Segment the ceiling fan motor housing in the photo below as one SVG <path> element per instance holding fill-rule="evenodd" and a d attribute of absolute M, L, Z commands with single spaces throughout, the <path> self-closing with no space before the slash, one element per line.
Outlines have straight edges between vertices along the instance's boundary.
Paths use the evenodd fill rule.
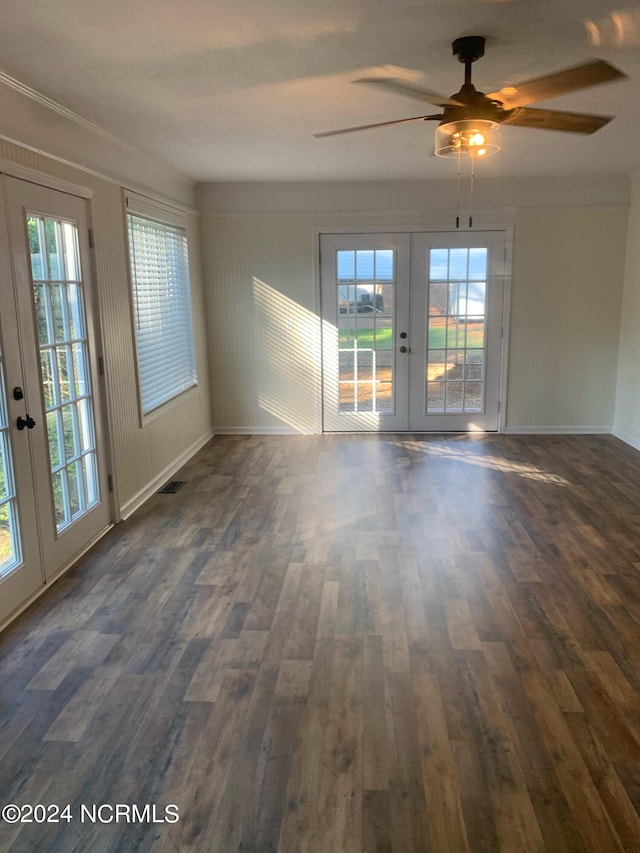
<path fill-rule="evenodd" d="M 464 64 L 471 63 L 484 56 L 485 50 L 485 38 L 480 36 L 466 36 L 455 39 L 452 44 L 453 55 L 458 57 L 459 61 Z"/>
<path fill-rule="evenodd" d="M 473 119 L 483 120 L 501 123 L 510 115 L 510 111 L 504 110 L 500 101 L 489 98 L 483 93 L 477 90 L 471 81 L 471 64 L 483 56 L 485 51 L 485 38 L 481 36 L 464 36 L 453 41 L 452 46 L 453 54 L 458 57 L 459 61 L 465 64 L 465 80 L 460 90 L 452 96 L 456 104 L 446 104 L 443 108 L 443 115 L 440 124 L 444 125 L 456 121 L 463 121 Z"/>
<path fill-rule="evenodd" d="M 500 123 L 510 116 L 513 111 L 505 110 L 499 102 L 491 100 L 485 95 L 474 89 L 473 96 L 463 100 L 464 92 L 456 93 L 455 98 L 464 102 L 459 105 L 446 105 L 443 109 L 443 115 L 440 123 L 444 124 L 453 121 L 459 121 L 471 119 L 482 119 Z"/>

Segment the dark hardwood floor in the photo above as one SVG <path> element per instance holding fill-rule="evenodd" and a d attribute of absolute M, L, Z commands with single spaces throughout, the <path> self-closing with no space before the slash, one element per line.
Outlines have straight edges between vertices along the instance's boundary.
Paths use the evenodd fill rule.
<path fill-rule="evenodd" d="M 184 853 L 610 853 L 640 850 L 640 454 L 611 437 L 581 436 L 351 436 L 217 437 L 175 477 L 188 482 L 176 495 L 156 495 L 131 519 L 117 528 L 0 637 L 0 804 L 70 806 L 60 823 L 0 823 L 1 851 L 178 851 Z"/>

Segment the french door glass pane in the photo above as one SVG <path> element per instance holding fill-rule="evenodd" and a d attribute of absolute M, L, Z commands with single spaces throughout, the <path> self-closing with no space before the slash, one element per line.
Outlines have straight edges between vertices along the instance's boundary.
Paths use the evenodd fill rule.
<path fill-rule="evenodd" d="M 83 284 L 81 277 L 77 228 L 74 223 L 29 213 L 27 220 L 40 355 L 41 374 L 46 412 L 46 422 L 57 533 L 83 515 L 100 500 L 98 484 L 96 448 L 86 329 Z"/>
<path fill-rule="evenodd" d="M 476 413 L 484 411 L 484 366 L 486 358 L 486 291 L 488 252 L 487 248 L 433 248 L 429 253 L 428 297 L 426 322 L 427 330 L 426 414 L 451 413 Z"/>
<path fill-rule="evenodd" d="M 395 264 L 394 249 L 356 250 L 337 250 L 337 275 L 339 392 L 338 407 L 340 412 L 372 412 L 389 413 L 393 411 L 394 352 L 393 339 L 395 296 Z"/>
<path fill-rule="evenodd" d="M 9 435 L 9 427 L 7 411 L 2 353 L 0 348 L 0 578 L 5 577 L 18 567 L 21 562 L 20 540 L 13 468 Z"/>

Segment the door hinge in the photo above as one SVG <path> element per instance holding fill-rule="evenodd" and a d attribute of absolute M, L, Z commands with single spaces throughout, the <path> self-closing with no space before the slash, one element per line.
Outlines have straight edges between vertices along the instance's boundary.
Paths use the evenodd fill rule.
<path fill-rule="evenodd" d="M 92 249 L 94 248 L 94 238 L 93 229 L 88 229 L 89 248 Z"/>
<path fill-rule="evenodd" d="M 108 486 L 108 490 L 109 492 L 113 492 L 113 479 L 111 474 L 108 474 L 107 478 Z"/>
<path fill-rule="evenodd" d="M 104 360 L 103 356 L 98 356 L 98 371 L 100 376 L 104 376 Z"/>
<path fill-rule="evenodd" d="M 497 406 L 497 410 L 499 414 L 501 411 L 501 401 L 498 401 Z"/>

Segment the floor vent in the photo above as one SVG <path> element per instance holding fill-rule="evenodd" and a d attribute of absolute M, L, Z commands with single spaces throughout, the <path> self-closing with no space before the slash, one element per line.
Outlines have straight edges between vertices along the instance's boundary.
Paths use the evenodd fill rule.
<path fill-rule="evenodd" d="M 185 485 L 187 481 L 181 481 L 173 480 L 167 482 L 158 492 L 158 494 L 175 494 Z"/>

